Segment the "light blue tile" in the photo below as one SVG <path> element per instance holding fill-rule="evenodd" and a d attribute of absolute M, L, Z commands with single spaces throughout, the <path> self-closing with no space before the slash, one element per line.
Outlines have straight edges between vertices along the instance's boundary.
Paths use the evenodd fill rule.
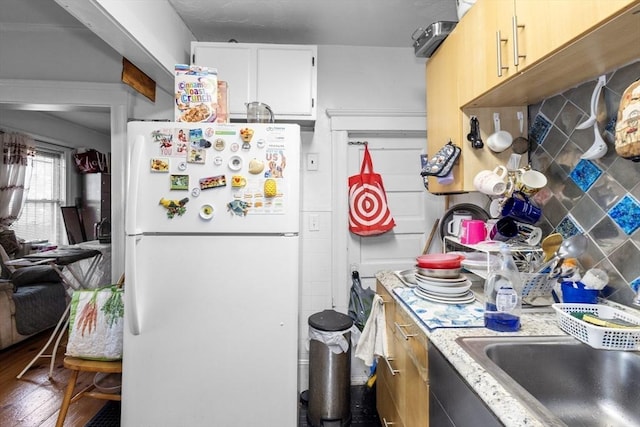
<path fill-rule="evenodd" d="M 627 235 L 631 235 L 634 231 L 640 227 L 640 204 L 636 199 L 629 195 L 625 195 L 620 201 L 609 210 L 608 214 Z"/>
<path fill-rule="evenodd" d="M 570 175 L 573 181 L 585 192 L 587 191 L 600 176 L 603 173 L 601 169 L 596 166 L 595 164 L 588 160 L 583 160 L 579 161 L 575 168 L 571 171 Z"/>
<path fill-rule="evenodd" d="M 552 126 L 552 122 L 543 114 L 539 113 L 535 118 L 533 123 L 530 129 L 529 136 L 532 141 L 538 144 L 541 145 L 548 134 Z"/>

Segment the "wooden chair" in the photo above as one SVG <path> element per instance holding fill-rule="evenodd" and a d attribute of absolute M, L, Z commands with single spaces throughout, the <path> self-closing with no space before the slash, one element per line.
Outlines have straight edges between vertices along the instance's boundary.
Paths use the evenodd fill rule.
<path fill-rule="evenodd" d="M 78 376 L 81 371 L 109 373 L 122 373 L 122 361 L 100 361 L 81 359 L 73 357 L 65 357 L 64 362 L 64 367 L 73 371 L 66 388 L 60 411 L 56 423 L 56 427 L 62 427 L 64 423 L 70 404 L 75 402 L 85 396 L 102 399 L 120 401 L 122 397 L 118 394 L 110 394 L 92 390 L 96 387 L 92 384 L 81 391 L 74 395 L 73 394 Z"/>

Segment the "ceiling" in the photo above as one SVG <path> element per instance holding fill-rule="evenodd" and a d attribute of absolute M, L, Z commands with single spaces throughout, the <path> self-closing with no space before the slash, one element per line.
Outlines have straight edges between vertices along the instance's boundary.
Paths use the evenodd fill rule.
<path fill-rule="evenodd" d="M 234 39 L 239 42 L 260 43 L 339 45 L 395 47 L 412 47 L 412 33 L 417 29 L 441 20 L 457 20 L 455 0 L 245 0 L 168 0 L 189 28 L 198 41 L 224 42 Z"/>
<path fill-rule="evenodd" d="M 441 20 L 457 20 L 455 0 L 230 0 L 168 0 L 198 41 L 226 42 L 233 39 L 239 42 L 258 43 L 338 45 L 389 47 L 412 47 L 412 35 L 415 30 Z M 32 26 L 40 30 L 47 27 L 82 27 L 84 26 L 53 0 L 0 0 L 0 25 L 21 25 Z M 107 135 L 111 134 L 109 112 L 85 111 L 74 110 L 46 112 L 56 117 Z"/>

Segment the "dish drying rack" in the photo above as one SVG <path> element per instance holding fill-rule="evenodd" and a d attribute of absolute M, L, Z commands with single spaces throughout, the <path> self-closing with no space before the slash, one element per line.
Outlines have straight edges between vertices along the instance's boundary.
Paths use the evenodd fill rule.
<path fill-rule="evenodd" d="M 443 247 L 446 253 L 449 246 L 465 248 L 478 252 L 485 253 L 487 257 L 486 268 L 475 268 L 467 266 L 462 266 L 468 271 L 482 278 L 486 279 L 488 272 L 488 267 L 491 261 L 491 256 L 500 252 L 500 247 L 503 242 L 493 242 L 491 243 L 483 242 L 473 245 L 461 243 L 459 238 L 451 236 L 444 236 Z M 520 274 L 523 285 L 522 298 L 533 298 L 550 296 L 556 281 L 554 279 L 550 279 L 548 273 L 529 273 L 520 271 Z M 523 254 L 541 254 L 543 249 L 531 246 L 508 244 L 510 250 L 515 258 L 522 258 Z"/>

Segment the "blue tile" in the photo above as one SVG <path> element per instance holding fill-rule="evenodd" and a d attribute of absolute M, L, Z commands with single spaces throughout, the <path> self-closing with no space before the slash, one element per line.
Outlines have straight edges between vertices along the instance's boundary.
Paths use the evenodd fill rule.
<path fill-rule="evenodd" d="M 638 277 L 631 282 L 630 285 L 633 291 L 637 293 L 640 289 L 640 277 Z"/>
<path fill-rule="evenodd" d="M 640 227 L 640 203 L 634 198 L 628 194 L 627 194 L 615 205 L 608 211 L 608 214 L 627 235 L 631 235 L 636 230 Z"/>
<path fill-rule="evenodd" d="M 552 126 L 552 123 L 543 113 L 537 114 L 531 127 L 529 133 L 529 138 L 534 142 L 541 145 L 548 134 Z"/>
<path fill-rule="evenodd" d="M 577 223 L 573 217 L 569 214 L 563 218 L 557 226 L 555 230 L 556 232 L 560 233 L 563 237 L 565 239 L 574 235 L 584 233 L 582 229 Z"/>
<path fill-rule="evenodd" d="M 590 161 L 582 159 L 578 163 L 575 167 L 570 174 L 571 178 L 582 191 L 586 192 L 600 176 L 604 172 Z"/>

